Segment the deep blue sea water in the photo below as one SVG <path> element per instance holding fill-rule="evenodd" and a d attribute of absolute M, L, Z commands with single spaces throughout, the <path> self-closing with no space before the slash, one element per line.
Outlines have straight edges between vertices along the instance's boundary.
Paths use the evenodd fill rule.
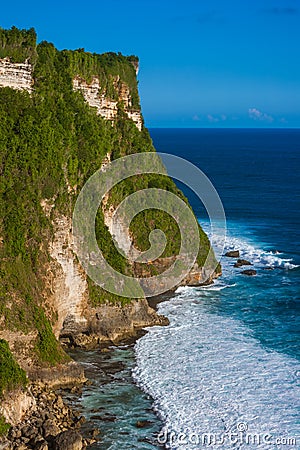
<path fill-rule="evenodd" d="M 82 397 L 78 399 L 88 420 L 102 431 L 99 442 L 93 445 L 91 449 L 114 450 L 125 449 L 152 450 L 160 448 L 156 436 L 161 427 L 160 442 L 167 448 L 187 450 L 193 449 L 241 449 L 245 450 L 266 449 L 300 449 L 300 254 L 300 130 L 253 130 L 151 129 L 150 133 L 157 150 L 183 157 L 196 165 L 210 178 L 222 199 L 227 219 L 227 233 L 226 250 L 239 249 L 242 257 L 250 261 L 257 272 L 256 277 L 246 277 L 233 267 L 234 259 L 222 258 L 223 276 L 210 286 L 199 288 L 180 288 L 171 299 L 159 304 L 159 312 L 169 317 L 170 326 L 149 328 L 148 333 L 136 342 L 134 352 L 131 346 L 112 347 L 109 352 L 75 352 L 73 356 L 84 364 L 93 385 L 84 388 Z M 180 185 L 189 199 L 203 228 L 210 232 L 207 216 L 202 205 L 189 189 Z M 149 420 L 149 426 L 139 430 L 135 425 L 139 419 Z M 151 404 L 161 421 L 157 420 L 151 410 Z"/>
<path fill-rule="evenodd" d="M 157 150 L 183 157 L 196 165 L 210 178 L 222 199 L 227 219 L 227 250 L 238 249 L 243 257 L 251 262 L 258 275 L 254 277 L 247 277 L 234 267 L 231 258 L 222 258 L 223 275 L 213 286 L 202 288 L 180 288 L 171 300 L 160 304 L 159 312 L 168 316 L 172 325 L 152 328 L 136 345 L 137 366 L 134 371 L 134 378 L 141 388 L 154 399 L 154 407 L 164 424 L 166 447 L 175 449 L 216 448 L 228 449 L 285 448 L 300 448 L 300 294 L 299 290 L 300 272 L 300 130 L 250 130 L 152 129 L 151 136 Z M 189 199 L 203 228 L 209 231 L 207 219 L 202 205 L 189 190 L 180 185 Z M 212 434 L 210 446 L 205 439 L 205 433 Z M 234 439 L 230 434 L 235 432 L 239 435 Z"/>

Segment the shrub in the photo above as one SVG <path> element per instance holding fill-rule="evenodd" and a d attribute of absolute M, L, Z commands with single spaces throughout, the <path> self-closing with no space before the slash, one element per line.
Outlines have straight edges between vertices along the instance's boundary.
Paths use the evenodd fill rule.
<path fill-rule="evenodd" d="M 9 348 L 8 342 L 0 338 L 0 395 L 1 397 L 6 390 L 11 390 L 18 387 L 25 387 L 27 383 L 26 373 L 18 364 L 15 360 Z"/>

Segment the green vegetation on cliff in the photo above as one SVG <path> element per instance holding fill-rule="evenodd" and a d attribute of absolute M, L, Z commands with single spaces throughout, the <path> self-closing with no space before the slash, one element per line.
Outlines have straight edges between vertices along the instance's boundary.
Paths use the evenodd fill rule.
<path fill-rule="evenodd" d="M 0 399 L 5 391 L 17 388 L 21 388 L 26 386 L 27 380 L 25 371 L 21 369 L 15 360 L 9 348 L 8 343 L 4 340 L 0 338 Z"/>
<path fill-rule="evenodd" d="M 6 30 L 0 27 L 0 58 L 9 57 L 12 62 L 16 63 L 20 63 L 26 61 L 27 59 L 32 63 L 34 63 L 36 59 L 36 33 L 34 29 L 30 28 L 29 30 L 23 29 L 18 29 L 17 27 L 13 27 L 9 30 Z"/>
<path fill-rule="evenodd" d="M 5 418 L 1 415 L 0 416 L 0 437 L 4 435 L 8 432 L 11 427 L 11 425 L 6 422 Z"/>
<path fill-rule="evenodd" d="M 70 68 L 70 72 L 73 78 L 79 75 L 87 82 L 91 82 L 93 77 L 97 77 L 102 91 L 110 98 L 114 100 L 119 100 L 118 92 L 124 82 L 129 89 L 132 102 L 133 109 L 140 109 L 139 98 L 137 86 L 135 69 L 132 63 L 139 61 L 136 56 L 126 57 L 119 53 L 117 54 L 110 52 L 99 55 L 85 52 L 81 49 L 73 51 L 64 50 L 62 54 Z"/>
<path fill-rule="evenodd" d="M 13 62 L 22 62 L 29 58 L 33 65 L 34 90 L 32 94 L 7 87 L 0 89 L 0 316 L 0 328 L 25 332 L 35 331 L 37 335 L 34 349 L 37 360 L 44 364 L 55 364 L 65 360 L 65 355 L 54 336 L 51 324 L 55 319 L 55 313 L 44 309 L 44 301 L 47 294 L 46 271 L 50 258 L 48 245 L 53 236 L 53 220 L 60 214 L 71 217 L 77 196 L 85 182 L 100 166 L 107 154 L 113 159 L 132 153 L 154 151 L 148 131 L 144 128 L 140 132 L 124 111 L 124 105 L 120 102 L 114 124 L 97 115 L 95 109 L 88 106 L 80 92 L 74 92 L 71 81 L 77 76 L 89 82 L 94 77 L 98 78 L 106 96 L 118 101 L 120 89 L 126 85 L 129 89 L 133 109 L 139 109 L 139 100 L 134 65 L 138 60 L 135 56 L 125 57 L 120 54 L 108 53 L 101 55 L 69 50 L 58 51 L 51 43 L 43 42 L 36 46 L 36 36 L 34 30 L 0 29 L 0 57 L 10 57 Z M 142 250 L 146 250 L 149 245 L 148 236 L 151 229 L 162 228 L 168 239 L 164 256 L 172 256 L 177 253 L 180 245 L 180 234 L 175 221 L 162 211 L 152 210 L 138 214 L 130 226 L 134 243 Z M 168 190 L 184 198 L 171 179 L 166 176 L 142 175 L 127 180 L 112 190 L 108 203 L 115 206 L 132 191 L 149 187 L 155 187 Z M 128 275 L 133 274 L 133 269 L 117 250 L 104 222 L 103 211 L 99 209 L 96 222 L 96 233 L 99 245 L 107 261 L 117 270 Z M 105 301 L 123 304 L 131 300 L 108 294 L 88 279 L 91 305 L 95 305 Z M 202 246 L 198 258 L 198 263 L 202 266 L 209 249 L 209 240 L 200 228 Z M 46 215 L 41 205 L 45 200 L 54 204 L 50 217 Z M 4 382 L 0 371 L 0 387 Z M 147 267 L 152 274 L 156 267 Z M 16 372 L 22 381 L 22 372 Z"/>

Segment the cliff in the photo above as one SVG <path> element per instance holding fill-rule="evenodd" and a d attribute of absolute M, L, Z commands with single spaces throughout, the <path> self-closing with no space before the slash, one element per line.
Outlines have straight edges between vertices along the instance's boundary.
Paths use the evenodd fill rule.
<path fill-rule="evenodd" d="M 95 107 L 97 109 L 97 113 L 106 119 L 113 121 L 116 117 L 118 113 L 118 102 L 123 102 L 124 106 L 124 110 L 129 119 L 131 119 L 136 125 L 140 132 L 142 128 L 142 119 L 140 111 L 132 109 L 132 101 L 128 86 L 120 80 L 118 75 L 114 81 L 114 84 L 118 92 L 118 100 L 114 101 L 101 92 L 101 86 L 98 78 L 95 76 L 89 84 L 83 79 L 77 76 L 73 80 L 73 89 L 82 92 L 85 99 L 91 107 Z"/>
<path fill-rule="evenodd" d="M 45 42 L 36 45 L 34 30 L 0 30 L 0 168 L 1 172 L 0 265 L 0 342 L 8 343 L 9 353 L 6 360 L 0 361 L 0 396 L 16 390 L 25 398 L 15 406 L 16 417 L 20 418 L 32 401 L 26 397 L 25 382 L 17 377 L 11 384 L 6 369 L 8 361 L 12 361 L 12 374 L 26 373 L 31 380 L 46 382 L 51 385 L 63 383 L 82 382 L 84 375 L 82 369 L 71 362 L 62 346 L 78 346 L 88 348 L 107 342 L 114 342 L 134 335 L 145 326 L 166 324 L 168 320 L 157 315 L 144 298 L 137 299 L 125 298 L 107 292 L 91 281 L 77 260 L 72 232 L 72 212 L 79 193 L 86 181 L 96 170 L 121 156 L 139 152 L 155 151 L 141 115 L 137 85 L 138 58 L 110 53 L 99 55 L 85 52 L 81 49 L 73 51 L 58 51 L 52 44 Z M 108 262 L 118 271 L 129 276 L 138 275 L 147 276 L 164 270 L 174 258 L 180 244 L 180 234 L 177 225 L 163 212 L 139 213 L 129 231 L 120 223 L 113 225 L 110 217 L 123 197 L 136 190 L 151 186 L 171 191 L 185 199 L 172 181 L 167 176 L 141 175 L 124 181 L 105 196 L 98 211 L 95 226 L 98 244 Z M 149 244 L 148 235 L 155 228 L 163 228 L 168 238 L 168 244 L 164 253 L 154 264 L 130 264 L 119 252 L 114 243 L 121 248 L 125 241 L 144 251 Z M 201 284 L 204 275 L 201 267 L 210 247 L 207 237 L 200 228 L 202 244 L 194 269 L 184 282 L 188 284 Z M 9 420 L 14 413 L 2 405 L 1 413 Z"/>
<path fill-rule="evenodd" d="M 93 77 L 90 83 L 77 75 L 72 79 L 73 90 L 82 92 L 84 98 L 89 105 L 96 108 L 98 114 L 107 120 L 113 121 L 116 117 L 118 113 L 118 103 L 121 102 L 124 106 L 124 110 L 128 118 L 132 120 L 141 132 L 143 123 L 141 114 L 139 110 L 133 109 L 132 100 L 129 87 L 125 83 L 120 80 L 120 76 L 117 75 L 113 80 L 114 87 L 117 92 L 117 100 L 113 100 L 104 93 L 98 77 Z M 24 63 L 13 63 L 8 56 L 0 60 L 0 87 L 9 87 L 13 89 L 25 90 L 31 94 L 34 82 L 33 75 L 33 65 L 26 60 Z"/>
<path fill-rule="evenodd" d="M 33 69 L 31 64 L 26 61 L 23 63 L 12 63 L 8 57 L 0 59 L 0 87 L 9 87 L 15 89 L 24 90 L 24 89 L 30 93 L 32 92 L 33 83 L 32 72 Z"/>

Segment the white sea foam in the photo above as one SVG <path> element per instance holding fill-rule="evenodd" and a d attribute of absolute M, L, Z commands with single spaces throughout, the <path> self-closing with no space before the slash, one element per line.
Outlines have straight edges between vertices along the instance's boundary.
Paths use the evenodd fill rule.
<path fill-rule="evenodd" d="M 210 313 L 208 305 L 200 301 L 204 292 L 193 288 L 180 288 L 178 296 L 171 300 L 160 305 L 159 312 L 168 316 L 171 323 L 169 327 L 158 327 L 150 328 L 147 334 L 136 343 L 137 366 L 133 374 L 136 381 L 154 400 L 154 406 L 165 423 L 165 429 L 169 432 L 166 444 L 167 448 L 188 450 L 206 447 L 186 440 L 188 436 L 197 436 L 201 440 L 205 434 L 210 433 L 217 437 L 215 444 L 208 447 L 215 449 L 255 449 L 274 448 L 278 449 L 299 448 L 295 446 L 274 444 L 274 439 L 297 438 L 300 445 L 299 424 L 300 393 L 300 365 L 297 360 L 274 351 L 267 351 L 251 335 L 251 331 L 242 323 L 237 320 Z M 220 443 L 219 437 L 231 431 L 235 431 L 242 425 L 247 428 L 250 437 L 255 434 L 261 439 L 267 434 L 272 436 L 272 445 L 255 441 L 255 445 L 239 442 L 234 444 L 227 441 Z M 175 437 L 180 438 L 180 433 L 184 433 L 186 437 L 182 446 Z"/>
<path fill-rule="evenodd" d="M 282 251 L 277 251 L 261 248 L 260 244 L 253 241 L 253 239 L 245 237 L 244 238 L 236 237 L 234 234 L 237 230 L 229 228 L 227 231 L 224 253 L 231 250 L 239 250 L 241 258 L 249 260 L 254 265 L 258 267 L 266 267 L 288 269 L 294 269 L 300 266 L 292 263 L 293 259 L 282 257 L 285 253 Z M 209 223 L 202 223 L 202 228 L 206 231 L 212 242 L 214 247 L 222 248 L 223 240 L 222 234 L 215 233 L 211 236 Z M 222 261 L 225 262 L 226 258 L 222 258 Z M 241 230 L 239 230 L 239 235 L 241 234 Z"/>
<path fill-rule="evenodd" d="M 215 314 L 214 301 L 218 301 L 219 291 L 228 290 L 240 283 L 236 277 L 238 271 L 232 267 L 234 260 L 225 257 L 221 260 L 223 268 L 223 276 L 215 281 L 214 285 L 199 287 L 178 287 L 175 298 L 159 305 L 159 313 L 166 315 L 170 321 L 170 327 L 152 327 L 136 344 L 137 366 L 133 373 L 135 379 L 142 389 L 154 398 L 154 407 L 165 423 L 165 430 L 169 433 L 166 443 L 166 448 L 187 450 L 204 448 L 221 449 L 293 449 L 300 448 L 299 422 L 300 398 L 300 363 L 296 359 L 265 348 L 254 338 L 250 329 L 237 319 Z M 297 267 L 290 259 L 271 251 L 255 241 L 250 234 L 238 229 L 240 238 L 234 236 L 235 229 L 230 229 L 226 240 L 225 251 L 238 249 L 242 258 L 250 261 L 255 269 L 270 268 L 292 269 Z M 246 426 L 250 443 L 228 441 L 227 433 L 236 431 L 240 425 Z M 208 445 L 200 442 L 209 433 L 215 438 L 214 444 Z M 262 440 L 266 434 L 271 435 L 272 443 L 265 444 Z M 196 437 L 201 440 L 196 444 L 186 440 L 188 436 Z M 297 439 L 297 445 L 287 445 L 284 439 Z M 215 234 L 212 240 L 214 244 L 221 247 L 222 243 Z M 283 439 L 283 445 L 276 443 L 274 439 Z M 183 444 L 180 444 L 180 433 L 184 433 Z M 211 303 L 207 301 L 207 295 L 212 299 Z M 209 233 L 209 228 L 204 226 L 205 230 Z M 255 441 L 255 434 L 260 441 Z M 290 282 L 287 275 L 286 283 Z"/>
<path fill-rule="evenodd" d="M 218 279 L 213 282 L 215 283 L 205 286 L 195 287 L 181 286 L 176 289 L 176 293 L 181 295 L 183 296 L 185 295 L 189 297 L 193 291 L 196 293 L 200 290 L 206 292 L 206 291 L 211 292 L 216 292 L 236 286 L 236 283 L 225 283 L 222 279 Z"/>

